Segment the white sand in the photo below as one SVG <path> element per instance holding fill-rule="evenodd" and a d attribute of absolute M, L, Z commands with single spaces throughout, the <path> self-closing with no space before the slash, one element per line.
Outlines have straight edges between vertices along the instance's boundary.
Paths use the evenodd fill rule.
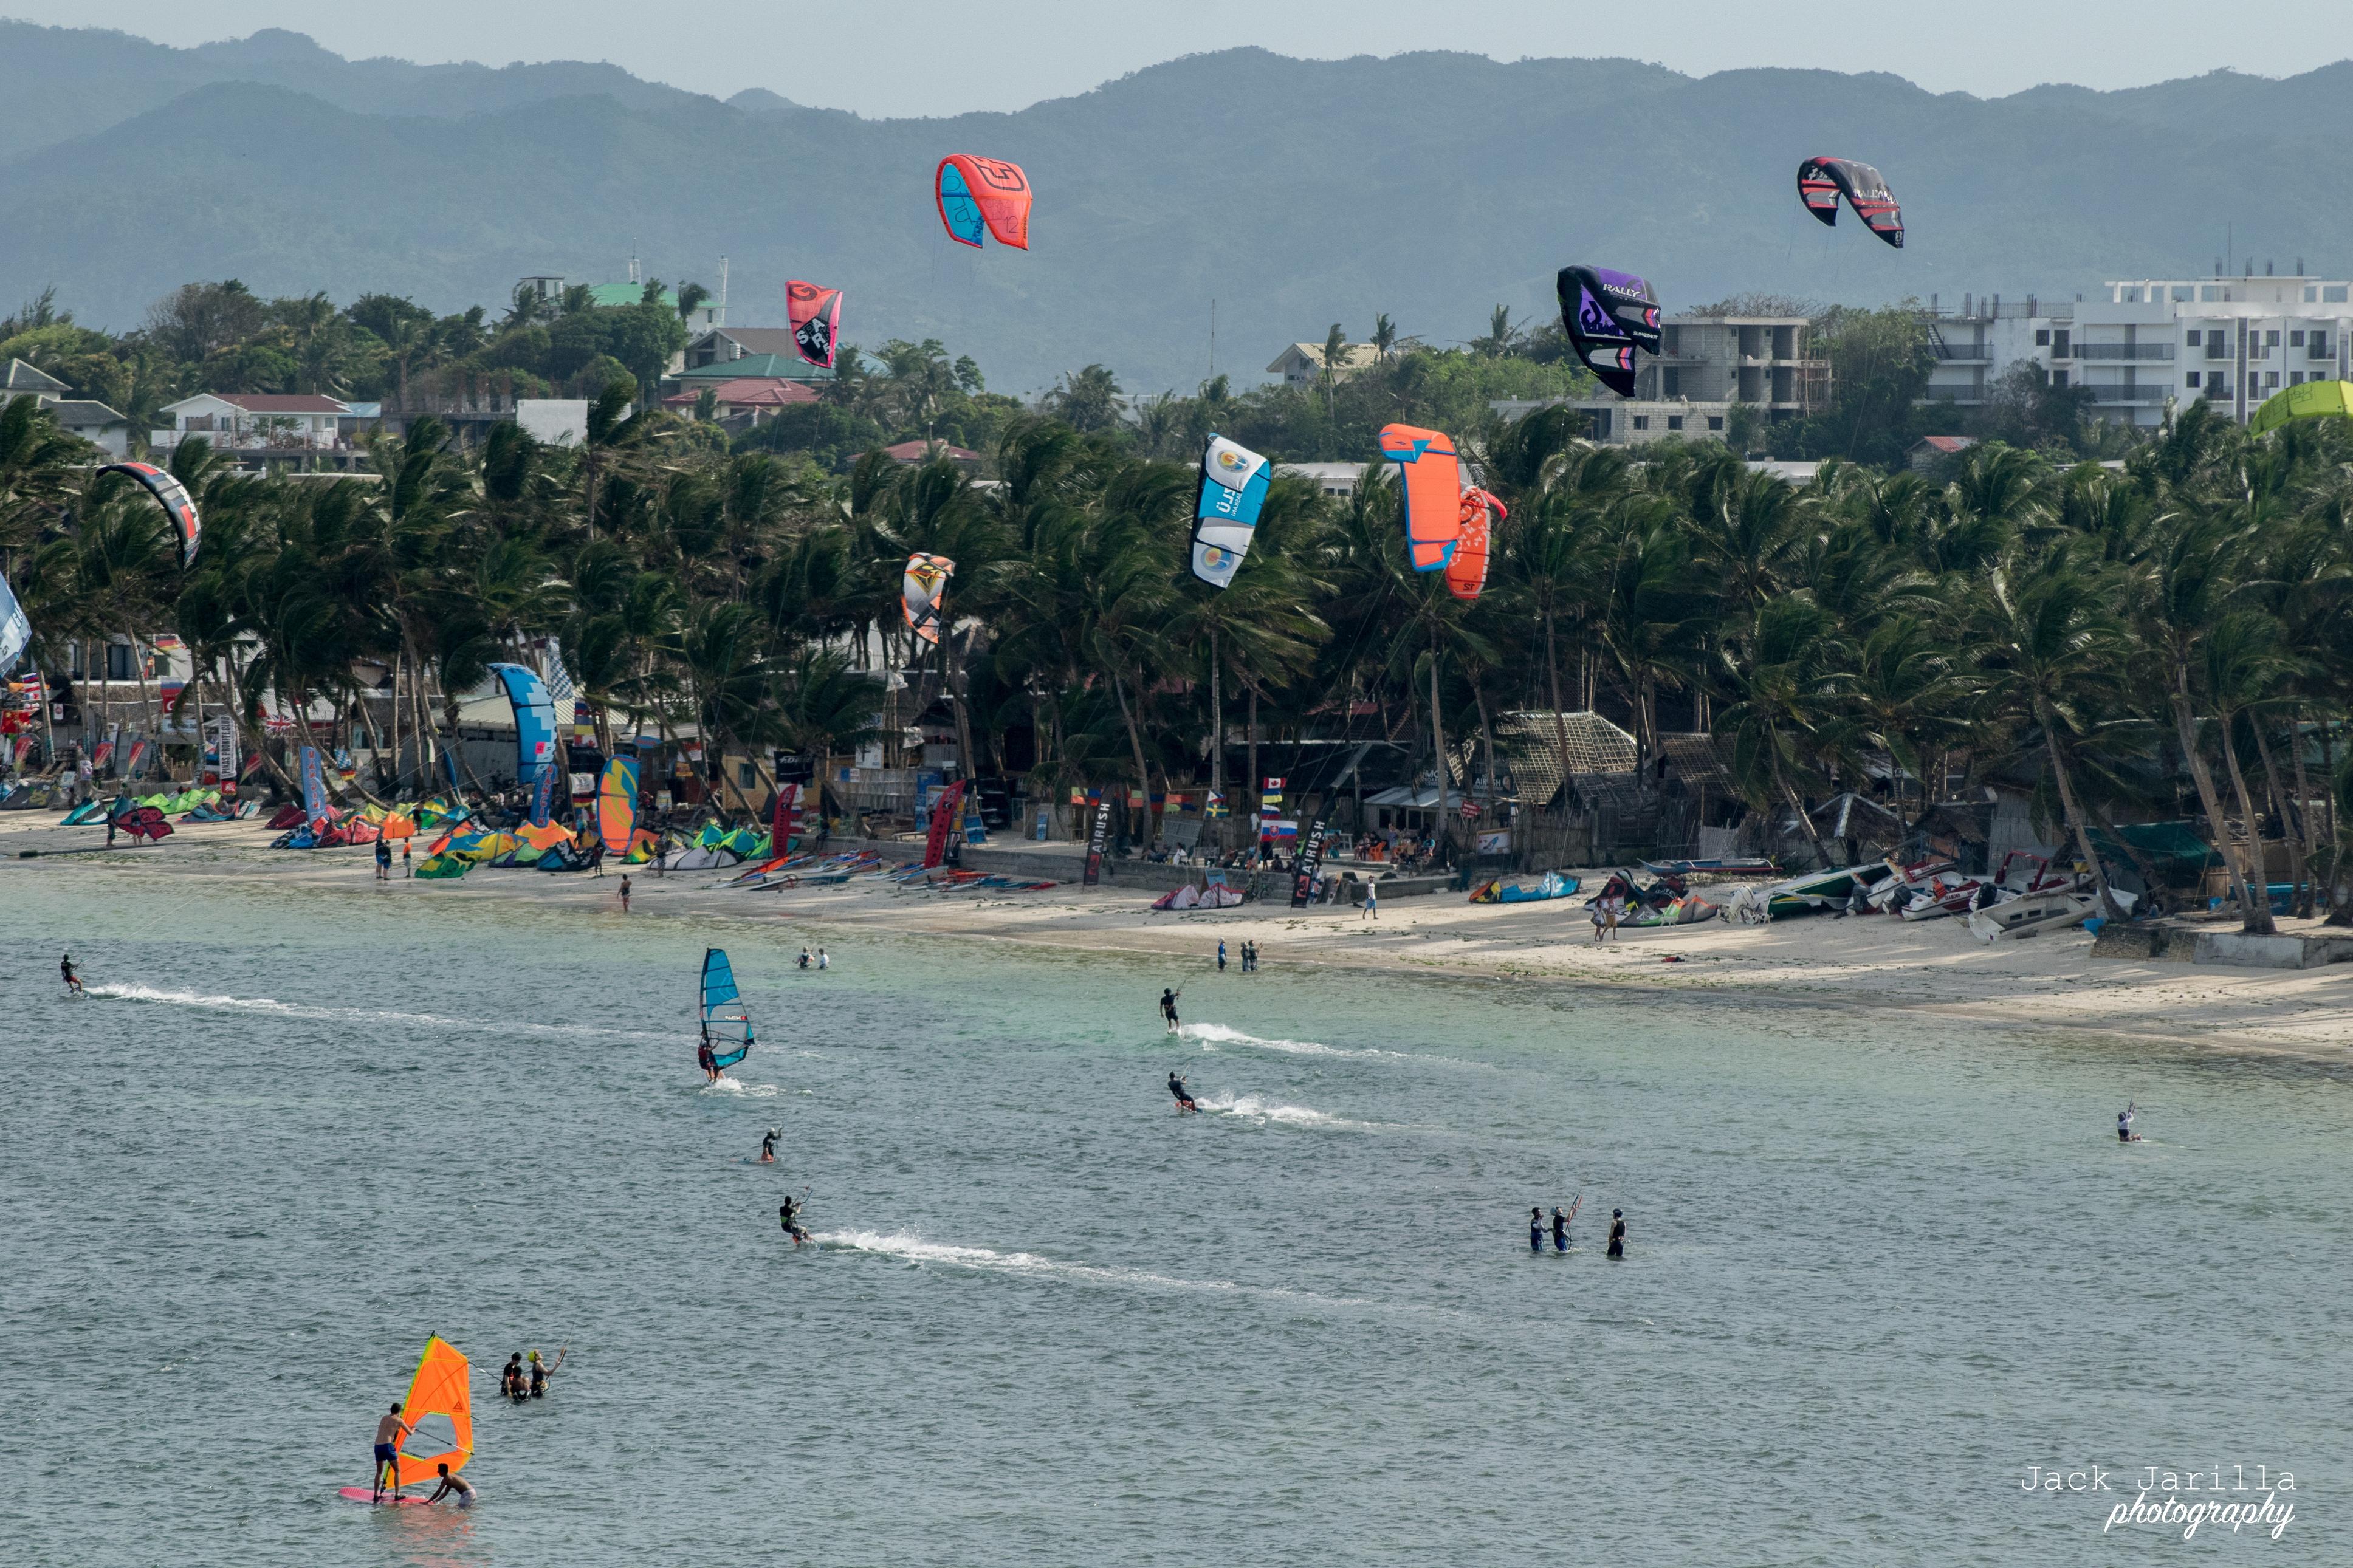
<path fill-rule="evenodd" d="M 632 868 L 633 918 L 724 917 L 785 922 L 836 947 L 860 929 L 1177 955 L 1208 965 L 1222 938 L 1235 964 L 1242 941 L 1258 942 L 1267 968 L 1304 963 L 1418 968 L 1431 974 L 1652 988 L 1665 994 L 1781 1007 L 1829 1006 L 1979 1026 L 2159 1039 L 2220 1048 L 2294 1052 L 2338 1060 L 2353 1050 L 2353 967 L 2280 971 L 2092 959 L 2090 936 L 2079 931 L 1982 945 L 1956 919 L 1909 924 L 1883 917 L 1797 919 L 1753 928 L 1721 923 L 1630 931 L 1597 949 L 1581 900 L 1525 906 L 1471 905 L 1460 892 L 1383 900 L 1377 921 L 1352 908 L 1298 911 L 1256 905 L 1221 911 L 1150 912 L 1144 890 L 1065 887 L 1022 894 L 909 890 L 861 877 L 844 886 L 750 892 L 715 889 L 712 872 L 660 877 Z M 103 828 L 58 829 L 50 812 L 0 813 L 0 878 L 26 867 L 72 867 L 107 875 L 132 866 L 176 877 L 280 882 L 364 896 L 518 900 L 617 914 L 619 878 L 477 869 L 462 880 L 374 884 L 372 849 L 274 852 L 258 824 L 183 825 L 161 846 L 48 860 L 54 850 L 103 844 Z M 0 902 L 24 892 L 0 880 Z M 16 858 L 31 846 L 45 851 L 37 862 Z"/>

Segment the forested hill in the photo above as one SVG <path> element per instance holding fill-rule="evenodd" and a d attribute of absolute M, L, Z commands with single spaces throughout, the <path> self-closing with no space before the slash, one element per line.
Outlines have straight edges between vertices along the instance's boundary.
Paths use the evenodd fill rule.
<path fill-rule="evenodd" d="M 27 296 L 51 281 L 83 321 L 122 328 L 181 281 L 236 276 L 263 295 L 393 289 L 438 310 L 503 305 L 520 275 L 618 280 L 633 247 L 657 276 L 717 284 L 718 257 L 731 258 L 731 321 L 776 325 L 788 278 L 845 287 L 849 341 L 935 337 L 978 360 L 999 389 L 1030 391 L 1088 362 L 1109 363 L 1130 391 L 1191 386 L 1209 372 L 1211 300 L 1217 300 L 1217 368 L 1252 378 L 1282 345 L 1340 323 L 1362 337 L 1378 310 L 1437 344 L 1472 338 L 1499 301 L 1524 316 L 1549 311 L 1554 268 L 1577 258 L 1645 272 L 1671 310 L 1750 289 L 1862 304 L 1968 291 L 2072 297 L 2106 278 L 2206 271 L 2234 226 L 2237 252 L 2344 277 L 2353 261 L 2352 149 L 2335 128 L 2353 93 L 2353 63 L 2277 82 L 2226 73 L 2123 92 L 2045 88 L 1996 100 L 1926 93 L 1893 76 L 1759 69 L 1696 79 L 1623 60 L 1495 61 L 1447 53 L 1308 63 L 1249 49 L 1185 58 L 1017 113 L 883 121 L 801 108 L 762 89 L 726 102 L 641 81 L 611 66 L 438 67 L 343 59 L 290 33 L 181 51 L 113 34 L 0 25 L 0 100 L 12 107 L 0 153 L 0 286 Z M 941 237 L 929 184 L 940 154 L 977 152 L 1023 163 L 1039 192 L 1030 253 L 956 248 Z M 1907 248 L 1891 252 L 1848 219 L 1824 231 L 1796 203 L 1794 168 L 1816 152 L 1860 157 L 1881 166 L 1905 208 Z"/>

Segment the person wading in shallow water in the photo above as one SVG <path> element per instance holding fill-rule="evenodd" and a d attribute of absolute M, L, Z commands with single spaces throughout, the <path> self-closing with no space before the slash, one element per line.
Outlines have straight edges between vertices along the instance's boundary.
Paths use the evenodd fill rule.
<path fill-rule="evenodd" d="M 1621 1209 L 1612 1209 L 1612 1223 L 1608 1244 L 1607 1256 L 1610 1258 L 1623 1260 L 1627 1228 Z"/>

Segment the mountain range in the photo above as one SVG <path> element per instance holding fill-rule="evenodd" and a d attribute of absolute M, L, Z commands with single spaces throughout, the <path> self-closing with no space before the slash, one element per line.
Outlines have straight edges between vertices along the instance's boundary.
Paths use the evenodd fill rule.
<path fill-rule="evenodd" d="M 2050 86 L 1995 100 L 1926 92 L 1894 76 L 1758 68 L 1696 78 L 1623 59 L 1496 60 L 1450 52 L 1304 62 L 1247 47 L 1185 58 L 1017 112 L 875 121 L 754 89 L 723 102 L 586 62 L 493 68 L 346 59 L 285 31 L 182 50 L 109 32 L 0 25 L 0 300 L 50 284 L 85 322 L 126 328 L 179 282 L 235 276 L 261 294 L 394 290 L 441 310 L 504 304 L 524 274 L 612 282 L 638 255 L 653 276 L 716 285 L 727 256 L 731 322 L 779 325 L 790 278 L 846 289 L 845 340 L 935 337 L 978 360 L 998 390 L 1032 391 L 1090 362 L 1109 364 L 1130 392 L 1194 384 L 1215 368 L 1248 384 L 1286 342 L 1368 332 L 1377 311 L 1434 344 L 1471 339 L 1499 302 L 1525 321 L 1549 314 L 1556 267 L 1581 260 L 1645 274 L 1670 311 L 1748 290 L 1864 305 L 1986 292 L 2068 299 L 2110 278 L 2195 277 L 2251 256 L 2344 278 L 2353 266 L 2352 152 L 2336 127 L 2353 91 L 2353 61 L 2277 80 L 2224 72 L 2118 92 Z M 1019 162 L 1038 192 L 1028 253 L 947 242 L 933 205 L 933 169 L 951 151 Z M 1819 153 L 1877 164 L 1905 207 L 1906 247 L 1887 249 L 1848 216 L 1827 230 L 1804 215 L 1794 192 L 1797 163 Z"/>

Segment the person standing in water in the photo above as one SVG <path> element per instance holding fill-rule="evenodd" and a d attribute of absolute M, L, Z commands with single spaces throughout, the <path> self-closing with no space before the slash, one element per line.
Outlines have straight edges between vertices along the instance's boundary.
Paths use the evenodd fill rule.
<path fill-rule="evenodd" d="M 560 1350 L 555 1363 L 552 1365 L 543 1362 L 539 1352 L 533 1349 L 528 1356 L 529 1393 L 532 1398 L 544 1398 L 567 1351 Z"/>
<path fill-rule="evenodd" d="M 2128 1101 L 2128 1107 L 2117 1114 L 2117 1134 L 2120 1143 L 2141 1141 L 2139 1135 L 2131 1130 L 2136 1117 L 2136 1104 Z"/>
<path fill-rule="evenodd" d="M 512 1352 L 509 1362 L 501 1369 L 500 1379 L 500 1394 L 519 1403 L 527 1396 L 524 1385 L 524 1373 L 522 1352 Z"/>
<path fill-rule="evenodd" d="M 821 945 L 817 952 L 816 966 L 818 970 L 822 971 L 828 970 L 829 966 L 829 959 L 826 949 Z"/>
<path fill-rule="evenodd" d="M 1541 1206 L 1532 1206 L 1530 1213 L 1529 1228 L 1529 1244 L 1532 1254 L 1541 1253 L 1543 1245 L 1544 1221 Z"/>
<path fill-rule="evenodd" d="M 1168 1087 L 1176 1102 L 1176 1112 L 1181 1115 L 1189 1112 L 1198 1112 L 1198 1107 L 1188 1088 L 1179 1074 L 1172 1068 L 1168 1078 Z"/>
<path fill-rule="evenodd" d="M 796 967 L 806 972 L 812 967 L 812 957 L 808 948 L 805 945 L 800 951 Z"/>
<path fill-rule="evenodd" d="M 470 1484 L 460 1478 L 452 1474 L 447 1463 L 438 1465 L 439 1485 L 436 1491 L 426 1500 L 429 1503 L 438 1503 L 446 1497 L 455 1497 L 455 1506 L 459 1509 L 470 1508 L 477 1500 L 478 1492 Z"/>
<path fill-rule="evenodd" d="M 379 837 L 376 842 L 374 854 L 376 880 L 386 881 L 390 880 L 391 859 L 391 848 L 390 842 Z"/>
<path fill-rule="evenodd" d="M 1221 973 L 1225 971 L 1228 960 L 1227 942 L 1220 938 L 1218 943 L 1216 963 L 1218 970 Z"/>
<path fill-rule="evenodd" d="M 1613 1218 L 1608 1244 L 1607 1255 L 1609 1258 L 1623 1260 L 1627 1228 L 1621 1209 L 1613 1208 Z"/>
<path fill-rule="evenodd" d="M 392 1482 L 390 1491 L 394 1501 L 397 1503 L 399 1493 L 398 1468 L 398 1443 L 415 1429 L 400 1418 L 401 1404 L 396 1401 L 389 1406 L 389 1413 L 377 1422 L 373 1447 L 375 1473 L 372 1479 L 371 1504 L 381 1500 L 385 1489 L 385 1481 L 388 1470 Z"/>
<path fill-rule="evenodd" d="M 1561 1208 L 1556 1205 L 1551 1210 L 1551 1228 L 1556 1252 L 1565 1254 L 1568 1249 L 1567 1218 Z"/>
<path fill-rule="evenodd" d="M 63 982 L 69 994 L 84 994 L 85 987 L 76 973 L 74 963 L 69 952 L 61 956 L 60 970 Z"/>
<path fill-rule="evenodd" d="M 1180 994 L 1175 990 L 1165 988 L 1160 1003 L 1160 1011 L 1169 1033 L 1176 1034 L 1181 1026 L 1177 1008 L 1177 999 Z"/>

